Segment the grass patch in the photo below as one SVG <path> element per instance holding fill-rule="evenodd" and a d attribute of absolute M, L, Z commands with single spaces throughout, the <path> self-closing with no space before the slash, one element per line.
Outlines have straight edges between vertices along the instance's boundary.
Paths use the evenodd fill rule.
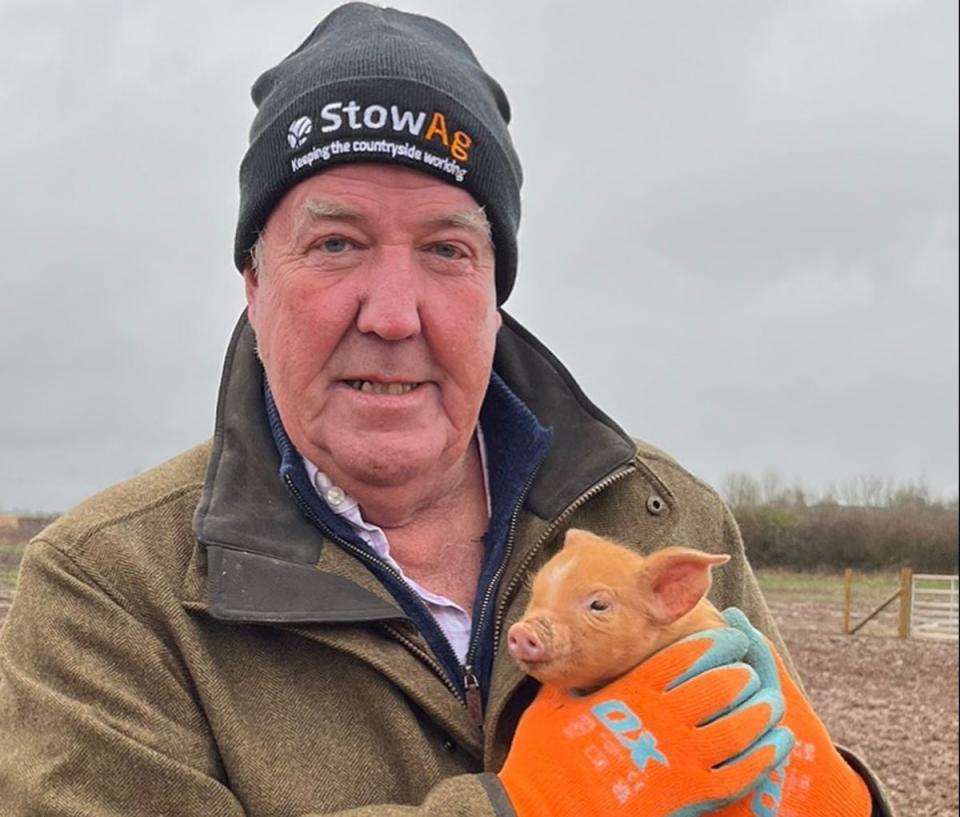
<path fill-rule="evenodd" d="M 19 567 L 27 542 L 20 543 L 0 543 L 0 589 L 12 589 L 16 584 Z"/>
<path fill-rule="evenodd" d="M 0 559 L 6 554 L 13 554 L 22 553 L 28 543 L 26 540 L 22 542 L 16 542 L 12 543 L 0 542 Z"/>
<path fill-rule="evenodd" d="M 0 569 L 10 567 L 15 567 L 21 561 L 24 551 L 27 546 L 27 542 L 19 543 L 0 543 Z"/>
<path fill-rule="evenodd" d="M 923 579 L 919 582 L 921 590 L 946 590 L 948 591 L 954 588 L 955 586 L 950 579 Z"/>
<path fill-rule="evenodd" d="M 816 595 L 825 595 L 842 594 L 844 583 L 843 573 L 812 572 L 808 573 L 775 569 L 756 569 L 756 575 L 763 593 L 792 593 Z M 862 590 L 893 593 L 899 587 L 899 574 L 892 572 L 854 572 L 854 592 Z"/>

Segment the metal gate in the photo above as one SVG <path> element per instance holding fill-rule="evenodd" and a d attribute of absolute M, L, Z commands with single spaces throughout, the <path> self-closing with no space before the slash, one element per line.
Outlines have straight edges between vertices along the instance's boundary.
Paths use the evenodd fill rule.
<path fill-rule="evenodd" d="M 960 639 L 960 604 L 958 600 L 960 581 L 956 575 L 913 574 L 910 611 L 910 631 L 913 636 L 950 639 Z"/>

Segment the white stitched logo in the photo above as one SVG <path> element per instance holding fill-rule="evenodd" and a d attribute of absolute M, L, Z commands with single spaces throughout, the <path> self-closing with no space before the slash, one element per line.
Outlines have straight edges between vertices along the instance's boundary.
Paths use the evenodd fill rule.
<path fill-rule="evenodd" d="M 345 104 L 341 101 L 327 102 L 320 110 L 315 121 L 306 115 L 291 121 L 286 135 L 289 146 L 294 153 L 289 160 L 292 173 L 296 173 L 319 162 L 325 163 L 345 155 L 388 155 L 392 160 L 401 157 L 409 162 L 421 162 L 440 172 L 451 175 L 458 183 L 464 182 L 474 140 L 466 131 L 454 128 L 443 112 L 412 111 L 398 105 L 371 104 L 364 106 L 353 100 Z M 379 138 L 379 131 L 386 131 L 386 136 L 419 137 L 419 143 L 399 142 L 389 138 Z M 316 142 L 307 150 L 303 150 L 316 125 Z"/>
<path fill-rule="evenodd" d="M 313 124 L 311 119 L 307 116 L 303 116 L 293 121 L 288 130 L 287 139 L 291 149 L 295 149 L 303 146 L 312 131 Z"/>

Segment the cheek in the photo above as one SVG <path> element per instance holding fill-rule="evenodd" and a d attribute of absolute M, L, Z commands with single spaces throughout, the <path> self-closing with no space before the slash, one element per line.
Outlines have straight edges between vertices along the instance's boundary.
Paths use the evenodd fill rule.
<path fill-rule="evenodd" d="M 326 366 L 343 333 L 343 321 L 338 319 L 337 299 L 320 298 L 316 290 L 303 287 L 261 286 L 251 323 L 256 334 L 258 352 L 282 416 L 292 425 L 294 413 L 317 413 L 317 401 L 324 392 L 320 391 Z"/>
<path fill-rule="evenodd" d="M 290 283 L 261 288 L 256 307 L 255 315 L 251 315 L 251 321 L 262 347 L 282 348 L 284 357 L 298 358 L 308 356 L 316 361 L 318 351 L 333 345 L 342 333 L 342 325 L 350 321 L 353 313 L 343 293 L 338 293 L 334 287 L 321 289 L 302 283 Z"/>
<path fill-rule="evenodd" d="M 630 639 L 628 632 L 623 629 L 622 623 L 615 619 L 601 620 L 585 614 L 580 621 L 576 640 L 580 647 L 580 658 L 584 667 L 600 677 L 619 670 L 629 668 L 632 650 L 629 645 Z"/>
<path fill-rule="evenodd" d="M 456 380 L 470 382 L 482 380 L 485 387 L 488 376 L 488 369 L 492 361 L 498 327 L 498 314 L 485 296 L 472 292 L 464 298 L 451 297 L 433 302 L 426 301 L 423 310 L 423 329 L 439 363 Z"/>
<path fill-rule="evenodd" d="M 489 297 L 483 292 L 474 290 L 459 297 L 448 296 L 434 301 L 424 300 L 421 314 L 421 327 L 431 356 L 443 379 L 440 393 L 444 412 L 454 427 L 471 433 L 489 384 L 498 325 L 496 312 Z"/>

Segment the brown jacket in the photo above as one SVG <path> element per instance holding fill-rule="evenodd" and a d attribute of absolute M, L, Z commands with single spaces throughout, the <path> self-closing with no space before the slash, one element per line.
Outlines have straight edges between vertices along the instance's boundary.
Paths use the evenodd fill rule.
<path fill-rule="evenodd" d="M 278 456 L 264 418 L 260 372 L 246 320 L 241 320 L 227 356 L 214 440 L 72 509 L 31 543 L 22 565 L 17 597 L 0 636 L 0 815 L 14 817 L 148 815 L 285 817 L 312 814 L 364 817 L 506 817 L 513 813 L 493 775 L 505 757 L 518 717 L 535 691 L 499 646 L 482 730 L 444 680 L 428 648 L 388 593 L 360 563 L 323 537 L 299 510 L 277 476 Z M 569 526 L 591 529 L 650 550 L 677 543 L 728 552 L 733 560 L 716 574 L 712 597 L 718 607 L 737 606 L 786 653 L 755 583 L 732 517 L 714 493 L 658 450 L 634 443 L 588 402 L 554 357 L 507 317 L 498 345 L 497 370 L 554 435 L 553 447 L 516 518 L 515 533 L 496 607 L 499 634 L 518 616 L 527 600 L 523 577 L 551 554 Z"/>

